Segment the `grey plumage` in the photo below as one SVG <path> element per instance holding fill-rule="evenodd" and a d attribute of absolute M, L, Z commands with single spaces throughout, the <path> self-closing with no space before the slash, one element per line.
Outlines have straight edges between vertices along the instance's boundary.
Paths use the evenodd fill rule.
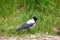
<path fill-rule="evenodd" d="M 37 18 L 35 16 L 30 20 L 29 20 L 20 27 L 21 28 L 16 29 L 16 31 L 19 31 L 23 29 L 27 29 L 31 28 L 35 25 Z"/>
<path fill-rule="evenodd" d="M 16 31 L 19 31 L 23 29 L 27 29 L 33 26 L 34 22 L 33 24 L 28 24 L 26 23 L 22 25 L 20 29 L 19 27 Z"/>

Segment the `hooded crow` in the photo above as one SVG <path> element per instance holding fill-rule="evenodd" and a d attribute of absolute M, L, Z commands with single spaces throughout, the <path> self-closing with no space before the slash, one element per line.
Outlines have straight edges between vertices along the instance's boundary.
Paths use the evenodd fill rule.
<path fill-rule="evenodd" d="M 35 15 L 33 18 L 29 20 L 25 23 L 19 28 L 15 31 L 19 31 L 23 29 L 28 29 L 33 28 L 37 20 L 37 17 Z"/>

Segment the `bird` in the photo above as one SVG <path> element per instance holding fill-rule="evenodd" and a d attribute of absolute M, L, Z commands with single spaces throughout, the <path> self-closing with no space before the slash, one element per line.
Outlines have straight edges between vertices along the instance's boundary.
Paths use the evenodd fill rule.
<path fill-rule="evenodd" d="M 18 31 L 25 29 L 30 29 L 34 27 L 38 18 L 36 16 L 32 16 L 34 17 L 23 24 L 21 24 L 23 25 L 15 30 Z"/>

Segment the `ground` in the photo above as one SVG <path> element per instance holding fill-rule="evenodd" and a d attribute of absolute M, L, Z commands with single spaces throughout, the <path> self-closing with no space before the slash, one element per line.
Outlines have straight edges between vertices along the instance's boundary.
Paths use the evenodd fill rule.
<path fill-rule="evenodd" d="M 36 35 L 27 35 L 23 37 L 17 36 L 8 37 L 4 36 L 0 37 L 0 40 L 60 40 L 60 36 L 54 35 L 56 36 L 49 35 L 43 34 L 45 35 L 34 34 Z"/>

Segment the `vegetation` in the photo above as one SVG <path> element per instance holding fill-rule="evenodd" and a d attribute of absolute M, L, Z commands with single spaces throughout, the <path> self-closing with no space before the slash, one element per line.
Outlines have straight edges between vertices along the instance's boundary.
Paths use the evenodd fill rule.
<path fill-rule="evenodd" d="M 56 27 L 60 28 L 60 0 L 0 0 L 0 35 L 5 35 L 10 36 L 19 34 L 15 31 L 15 30 L 20 27 L 23 23 L 30 19 L 34 16 L 37 16 L 38 18 L 37 23 L 36 21 L 36 26 L 33 28 L 31 32 L 30 32 L 26 30 L 24 30 L 20 31 L 19 35 L 28 34 L 32 34 L 40 32 L 38 33 L 44 33 L 48 32 L 50 34 L 55 34 L 54 30 L 53 32 L 54 27 Z"/>

